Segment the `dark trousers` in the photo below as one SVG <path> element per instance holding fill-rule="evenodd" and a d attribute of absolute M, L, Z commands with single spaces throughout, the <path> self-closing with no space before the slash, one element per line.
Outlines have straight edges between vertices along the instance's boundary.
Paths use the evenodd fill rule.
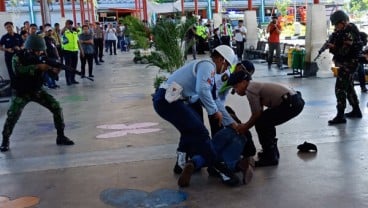
<path fill-rule="evenodd" d="M 289 96 L 278 106 L 273 108 L 269 108 L 262 112 L 260 118 L 256 120 L 255 127 L 256 131 L 258 135 L 259 141 L 263 149 L 267 149 L 273 142 L 276 137 L 276 130 L 275 126 L 282 124 L 286 122 L 300 114 L 304 107 L 305 102 L 302 98 L 299 92 L 297 94 Z"/>
<path fill-rule="evenodd" d="M 84 54 L 84 57 L 81 56 L 80 58 L 81 62 L 81 75 L 84 76 L 85 76 L 85 68 L 87 62 L 88 64 L 88 72 L 89 76 L 93 75 L 92 70 L 93 72 L 93 64 L 94 54 Z"/>
<path fill-rule="evenodd" d="M 7 69 L 10 81 L 11 81 L 11 85 L 13 85 L 14 80 L 15 76 L 12 65 L 12 59 L 14 54 L 6 54 L 5 57 L 5 62 Z"/>
<path fill-rule="evenodd" d="M 179 146 L 185 148 L 180 151 L 186 152 L 190 155 L 196 166 L 197 169 L 205 165 L 212 165 L 213 161 L 216 157 L 216 155 L 211 143 L 209 133 L 204 124 L 200 116 L 190 107 L 182 101 L 180 100 L 170 103 L 167 102 L 164 97 L 165 97 L 166 90 L 161 88 L 156 91 L 156 92 L 153 98 L 153 104 L 154 108 L 158 115 L 172 124 L 180 133 L 180 144 Z"/>
<path fill-rule="evenodd" d="M 113 52 L 116 56 L 116 40 L 107 40 L 108 47 L 110 52 L 110 54 L 111 56 Z"/>
<path fill-rule="evenodd" d="M 268 46 L 269 44 L 268 59 L 268 64 L 270 67 L 273 62 L 274 52 L 276 51 L 277 66 L 280 67 L 282 66 L 281 58 L 281 54 L 280 43 L 270 43 L 269 41 Z"/>
<path fill-rule="evenodd" d="M 98 61 L 102 59 L 103 55 L 103 39 L 101 38 L 95 38 L 94 41 L 94 47 L 95 55 L 94 53 L 95 62 L 98 63 Z"/>
<path fill-rule="evenodd" d="M 366 89 L 366 85 L 365 74 L 364 64 L 360 63 L 358 67 L 357 74 L 358 72 L 358 78 L 361 90 L 362 90 Z"/>
<path fill-rule="evenodd" d="M 242 60 L 244 49 L 244 41 L 236 41 L 236 50 L 237 56 L 239 61 L 243 61 Z"/>
<path fill-rule="evenodd" d="M 230 36 L 221 36 L 221 42 L 222 44 L 230 46 Z"/>
<path fill-rule="evenodd" d="M 70 67 L 71 69 L 76 70 L 76 69 L 78 62 L 78 51 L 65 51 L 65 50 L 63 51 L 64 55 L 65 65 Z M 73 71 L 65 70 L 65 76 L 67 85 L 70 85 L 74 83 L 72 82 L 76 82 L 75 77 L 75 73 L 71 72 Z"/>
<path fill-rule="evenodd" d="M 13 130 L 16 123 L 21 115 L 24 108 L 28 103 L 32 101 L 37 103 L 43 106 L 52 112 L 54 121 L 54 125 L 57 130 L 57 135 L 64 136 L 64 128 L 65 126 L 63 118 L 62 110 L 59 104 L 52 95 L 48 94 L 45 90 L 40 90 L 35 92 L 23 93 L 21 95 L 17 94 L 13 99 L 7 113 L 7 117 L 4 126 L 2 134 L 3 136 L 3 140 L 8 140 Z"/>

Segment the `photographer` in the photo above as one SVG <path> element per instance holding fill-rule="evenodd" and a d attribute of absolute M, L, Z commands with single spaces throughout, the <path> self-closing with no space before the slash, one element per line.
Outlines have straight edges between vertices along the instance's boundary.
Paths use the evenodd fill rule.
<path fill-rule="evenodd" d="M 43 83 L 43 76 L 50 68 L 50 66 L 41 62 L 41 57 L 45 55 L 43 53 L 46 49 L 46 45 L 44 39 L 37 35 L 30 35 L 25 42 L 25 51 L 18 52 L 13 58 L 13 68 L 15 76 L 13 88 L 16 92 L 8 111 L 2 134 L 3 138 L 0 148 L 0 152 L 4 152 L 9 150 L 9 139 L 14 127 L 20 116 L 25 106 L 31 101 L 38 103 L 48 109 L 53 113 L 54 125 L 57 131 L 56 145 L 72 145 L 75 143 L 64 135 L 64 122 L 61 108 L 59 104 L 55 99 L 55 98 L 42 89 Z M 53 69 L 53 73 L 58 73 L 59 69 Z"/>
<path fill-rule="evenodd" d="M 281 70 L 282 64 L 280 54 L 281 49 L 280 48 L 280 36 L 282 29 L 277 16 L 272 16 L 272 21 L 268 24 L 267 29 L 267 33 L 269 33 L 268 43 L 269 47 L 268 54 L 268 68 L 270 71 L 273 60 L 274 51 L 276 50 L 277 65 Z"/>

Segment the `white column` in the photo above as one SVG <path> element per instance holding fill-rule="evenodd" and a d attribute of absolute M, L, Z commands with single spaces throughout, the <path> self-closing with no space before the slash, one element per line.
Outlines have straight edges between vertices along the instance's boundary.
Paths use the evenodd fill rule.
<path fill-rule="evenodd" d="M 306 66 L 305 73 L 309 73 L 318 77 L 328 77 L 333 76 L 331 70 L 332 62 L 332 58 L 331 54 L 327 50 L 314 62 L 315 57 L 318 55 L 318 52 L 325 42 L 327 38 L 327 25 L 326 10 L 324 5 L 316 4 L 310 4 L 307 8 L 307 17 L 306 40 L 305 44 L 306 50 Z"/>
<path fill-rule="evenodd" d="M 257 22 L 256 11 L 252 11 L 245 11 L 244 14 L 244 25 L 247 29 L 247 34 L 246 36 L 247 40 L 245 44 L 245 48 L 250 48 L 248 47 L 252 46 L 255 48 L 256 48 L 258 40 L 258 27 Z"/>

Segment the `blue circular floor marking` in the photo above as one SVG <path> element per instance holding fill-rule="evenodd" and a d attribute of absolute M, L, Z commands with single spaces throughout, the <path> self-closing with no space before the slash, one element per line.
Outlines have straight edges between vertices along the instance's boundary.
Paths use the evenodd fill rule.
<path fill-rule="evenodd" d="M 148 192 L 140 190 L 130 189 L 120 189 L 110 188 L 102 191 L 100 195 L 100 199 L 106 204 L 119 208 L 143 208 L 170 207 L 174 205 L 178 205 L 183 202 L 187 200 L 188 196 L 185 192 L 177 190 L 165 189 L 159 189 L 152 192 Z"/>

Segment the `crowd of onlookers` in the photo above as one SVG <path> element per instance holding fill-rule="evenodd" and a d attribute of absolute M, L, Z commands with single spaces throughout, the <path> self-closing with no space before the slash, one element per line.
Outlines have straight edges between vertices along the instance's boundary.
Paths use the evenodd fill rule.
<path fill-rule="evenodd" d="M 40 26 L 25 20 L 22 27 L 15 26 L 11 21 L 4 24 L 7 33 L 3 35 L 0 41 L 0 50 L 4 51 L 6 65 L 9 75 L 10 81 L 14 76 L 12 65 L 12 57 L 18 51 L 24 50 L 24 44 L 28 36 L 33 35 L 37 35 L 44 38 L 47 48 L 45 52 L 48 58 L 63 64 L 68 65 L 81 72 L 81 78 L 86 77 L 86 65 L 88 65 L 87 76 L 94 77 L 93 72 L 93 65 L 99 65 L 103 63 L 104 52 L 113 55 L 117 55 L 117 50 L 124 52 L 128 52 L 130 47 L 130 37 L 127 25 L 119 23 L 115 24 L 109 23 L 103 24 L 98 22 L 92 23 L 87 20 L 81 25 L 80 23 L 74 24 L 72 20 L 67 20 L 62 27 L 58 22 L 52 25 L 48 23 Z M 56 83 L 59 77 L 50 77 L 45 74 L 45 85 L 49 88 L 54 89 L 60 87 Z M 78 84 L 74 77 L 75 74 L 66 73 L 66 79 L 67 85 Z M 78 41 L 73 45 L 72 41 L 68 41 L 67 35 L 69 30 L 76 36 L 69 36 L 69 38 L 76 38 Z M 78 58 L 80 61 L 80 69 L 76 68 L 78 64 Z M 69 55 L 71 51 L 73 56 Z"/>

